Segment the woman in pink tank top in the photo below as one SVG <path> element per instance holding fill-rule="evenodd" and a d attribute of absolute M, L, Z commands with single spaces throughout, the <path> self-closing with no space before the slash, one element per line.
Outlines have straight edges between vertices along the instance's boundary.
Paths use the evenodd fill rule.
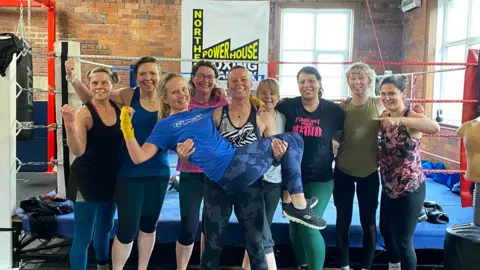
<path fill-rule="evenodd" d="M 416 269 L 417 261 L 413 244 L 413 234 L 416 228 L 417 220 L 424 202 L 426 189 L 421 165 L 420 150 L 420 141 L 423 133 L 434 134 L 440 130 L 439 124 L 423 115 L 410 110 L 405 104 L 407 85 L 407 78 L 403 76 L 392 76 L 384 78 L 380 85 L 381 97 L 385 110 L 379 119 L 381 137 L 379 153 L 380 169 L 382 181 L 382 192 L 380 210 L 380 230 L 383 237 L 389 260 L 389 269 Z"/>

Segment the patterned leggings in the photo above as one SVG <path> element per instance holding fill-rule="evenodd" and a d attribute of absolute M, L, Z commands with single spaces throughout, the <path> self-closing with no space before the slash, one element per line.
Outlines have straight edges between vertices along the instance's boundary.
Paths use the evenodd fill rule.
<path fill-rule="evenodd" d="M 282 186 L 291 194 L 303 193 L 303 189 L 301 177 L 301 164 L 304 146 L 303 138 L 297 133 L 286 132 L 262 139 L 256 142 L 238 148 L 234 156 L 221 179 L 216 183 L 226 190 L 231 191 L 241 191 L 259 179 L 265 174 L 275 161 L 272 151 L 271 144 L 273 137 L 282 140 L 288 143 L 288 148 L 281 161 L 280 161 L 282 173 Z"/>

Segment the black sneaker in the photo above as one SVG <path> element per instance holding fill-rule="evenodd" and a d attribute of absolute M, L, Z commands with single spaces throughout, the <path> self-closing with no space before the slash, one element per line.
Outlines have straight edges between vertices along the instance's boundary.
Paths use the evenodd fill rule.
<path fill-rule="evenodd" d="M 306 199 L 307 205 L 309 205 L 313 210 L 313 206 L 314 208 L 318 202 L 318 199 L 316 197 L 312 197 L 308 199 Z"/>
<path fill-rule="evenodd" d="M 311 208 L 315 207 L 318 202 L 318 199 L 316 197 L 312 197 L 308 199 L 306 199 L 307 206 L 308 204 Z M 283 202 L 281 202 L 282 207 L 287 204 L 289 204 L 292 202 L 287 203 Z"/>
<path fill-rule="evenodd" d="M 301 224 L 310 228 L 320 230 L 325 229 L 327 225 L 326 221 L 321 218 L 316 214 L 308 203 L 306 209 L 298 209 L 293 206 L 293 202 L 288 204 L 283 204 L 283 215 L 288 219 L 293 222 Z"/>

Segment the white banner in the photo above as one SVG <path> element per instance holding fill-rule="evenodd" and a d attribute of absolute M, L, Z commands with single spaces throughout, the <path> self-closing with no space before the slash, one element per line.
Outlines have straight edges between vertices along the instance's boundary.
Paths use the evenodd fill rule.
<path fill-rule="evenodd" d="M 182 58 L 212 60 L 220 72 L 220 83 L 222 88 L 226 86 L 224 80 L 232 67 L 238 64 L 247 67 L 254 77 L 255 82 L 267 77 L 267 64 L 249 63 L 235 63 L 236 60 L 247 61 L 268 61 L 268 37 L 270 5 L 268 1 L 217 1 L 195 0 L 182 0 Z M 192 62 L 182 62 L 181 69 L 182 73 L 188 78 L 192 67 Z M 217 62 L 213 60 L 224 60 L 233 61 L 228 63 Z"/>

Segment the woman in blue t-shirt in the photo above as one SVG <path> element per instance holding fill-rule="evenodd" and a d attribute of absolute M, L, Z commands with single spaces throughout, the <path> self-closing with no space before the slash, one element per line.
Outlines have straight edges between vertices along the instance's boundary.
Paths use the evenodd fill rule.
<path fill-rule="evenodd" d="M 290 133 L 285 133 L 262 139 L 256 142 L 243 147 L 235 148 L 223 137 L 219 134 L 212 116 L 213 111 L 222 108 L 201 108 L 189 110 L 188 106 L 190 97 L 186 83 L 181 75 L 170 73 L 163 78 L 159 85 L 158 92 L 161 102 L 159 113 L 160 120 L 145 143 L 141 147 L 135 138 L 128 107 L 122 107 L 121 126 L 129 153 L 133 161 L 137 164 L 143 163 L 160 151 L 174 150 L 183 156 L 191 156 L 189 161 L 193 164 L 201 167 L 207 177 L 226 190 L 233 191 L 242 190 L 260 178 L 276 160 L 272 152 L 272 141 L 278 139 L 288 143 L 287 151 L 278 162 L 282 165 L 283 187 L 288 190 L 292 198 L 292 203 L 283 205 L 283 213 L 288 219 L 316 229 L 324 229 L 327 224 L 312 211 L 311 205 L 316 203 L 316 198 L 307 201 L 304 196 L 301 180 L 300 163 L 303 152 L 303 141 L 299 135 Z"/>

